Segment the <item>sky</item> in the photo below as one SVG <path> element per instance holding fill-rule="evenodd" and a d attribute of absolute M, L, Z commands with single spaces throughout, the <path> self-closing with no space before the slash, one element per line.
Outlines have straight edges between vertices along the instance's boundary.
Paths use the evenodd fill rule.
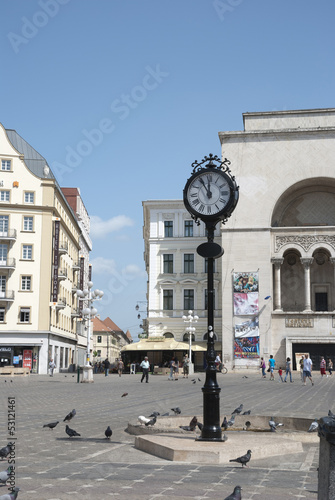
<path fill-rule="evenodd" d="M 200 161 L 210 153 L 220 156 L 219 131 L 243 130 L 242 113 L 334 107 L 335 71 L 335 36 L 334 31 L 335 3 L 331 0 L 141 0 L 17 0 L 0 2 L 2 24 L 0 48 L 1 72 L 1 93 L 0 122 L 6 129 L 14 129 L 45 158 L 62 187 L 79 187 L 91 220 L 93 287 L 104 291 L 104 298 L 95 305 L 102 319 L 108 316 L 124 331 L 129 330 L 135 342 L 141 330 L 135 305 L 145 310 L 147 276 L 144 263 L 143 220 L 142 201 L 156 199 L 182 199 L 182 192 L 194 161 Z M 232 173 L 235 159 L 230 158 Z"/>

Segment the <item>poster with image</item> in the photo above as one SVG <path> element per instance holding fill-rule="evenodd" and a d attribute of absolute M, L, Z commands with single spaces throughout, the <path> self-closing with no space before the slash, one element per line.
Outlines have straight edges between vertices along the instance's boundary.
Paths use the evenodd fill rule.
<path fill-rule="evenodd" d="M 258 292 L 259 281 L 258 272 L 243 272 L 239 273 L 233 273 L 233 289 L 234 293 L 243 293 Z"/>
<path fill-rule="evenodd" d="M 251 292 L 249 293 L 234 293 L 234 315 L 237 316 L 249 315 L 253 315 L 257 314 L 259 309 L 258 298 L 258 292 Z"/>
<path fill-rule="evenodd" d="M 234 345 L 234 358 L 259 358 L 259 337 L 247 337 L 245 338 L 235 338 Z"/>
<path fill-rule="evenodd" d="M 256 317 L 251 320 L 240 323 L 236 323 L 234 327 L 235 338 L 254 337 L 259 337 L 259 321 L 258 317 Z"/>

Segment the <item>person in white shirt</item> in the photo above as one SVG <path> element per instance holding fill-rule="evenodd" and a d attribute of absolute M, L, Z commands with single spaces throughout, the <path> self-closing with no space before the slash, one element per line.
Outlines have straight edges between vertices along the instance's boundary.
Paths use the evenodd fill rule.
<path fill-rule="evenodd" d="M 306 385 L 306 378 L 309 378 L 312 384 L 312 387 L 314 384 L 312 378 L 312 366 L 313 364 L 311 359 L 310 359 L 308 354 L 305 354 L 305 358 L 303 364 L 303 371 L 304 385 Z"/>
<path fill-rule="evenodd" d="M 140 366 L 141 367 L 143 372 L 141 380 L 141 384 L 143 381 L 145 377 L 146 379 L 146 383 L 148 383 L 149 374 L 150 364 L 146 355 L 144 359 L 141 363 Z"/>

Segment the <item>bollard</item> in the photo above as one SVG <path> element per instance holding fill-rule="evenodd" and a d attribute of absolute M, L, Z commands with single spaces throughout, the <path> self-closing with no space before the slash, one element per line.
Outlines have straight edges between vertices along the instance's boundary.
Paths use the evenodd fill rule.
<path fill-rule="evenodd" d="M 318 481 L 318 500 L 335 500 L 335 417 L 324 417 L 319 420 L 319 427 L 318 434 L 320 438 L 319 458 Z"/>
<path fill-rule="evenodd" d="M 79 383 L 80 379 L 80 367 L 81 366 L 77 365 L 77 383 Z"/>

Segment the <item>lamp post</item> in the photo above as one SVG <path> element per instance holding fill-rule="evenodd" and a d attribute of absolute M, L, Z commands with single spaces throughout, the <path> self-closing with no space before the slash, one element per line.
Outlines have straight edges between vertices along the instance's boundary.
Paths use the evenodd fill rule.
<path fill-rule="evenodd" d="M 192 325 L 193 321 L 196 324 L 199 318 L 196 314 L 193 317 L 193 312 L 194 311 L 190 310 L 188 312 L 188 316 L 183 315 L 182 319 L 183 319 L 185 323 L 189 323 L 189 325 L 185 329 L 189 336 L 189 358 L 190 362 L 189 365 L 189 373 L 190 375 L 194 373 L 194 366 L 192 360 L 192 336 L 196 330 L 196 328 Z"/>
<path fill-rule="evenodd" d="M 148 326 L 147 319 L 142 319 L 142 324 L 138 325 L 144 330 L 144 333 L 138 335 L 140 339 L 141 338 L 147 338 L 148 336 Z M 141 312 L 146 313 L 147 317 L 148 315 L 147 311 L 143 310 L 140 310 L 140 308 L 139 304 L 148 304 L 148 302 L 146 301 L 138 301 L 135 307 L 136 311 L 138 312 L 137 319 L 141 319 Z"/>
<path fill-rule="evenodd" d="M 229 169 L 230 161 L 226 159 L 222 161 L 216 156 L 211 154 L 199 163 L 195 161 L 192 165 L 193 169 L 191 177 L 187 181 L 183 193 L 183 199 L 185 207 L 195 221 L 200 224 L 199 218 L 205 224 L 207 233 L 207 241 L 197 247 L 197 253 L 202 257 L 208 259 L 207 280 L 207 321 L 208 325 L 207 338 L 207 348 L 206 359 L 207 363 L 205 383 L 203 389 L 203 426 L 200 440 L 209 441 L 222 441 L 222 433 L 220 423 L 220 388 L 217 383 L 216 377 L 214 337 L 214 259 L 220 258 L 224 252 L 222 247 L 214 242 L 214 234 L 217 223 L 226 223 L 236 207 L 239 197 L 239 190 L 234 177 Z"/>
<path fill-rule="evenodd" d="M 89 288 L 82 290 L 77 290 L 77 296 L 78 300 L 87 301 L 88 304 L 89 305 L 82 310 L 82 314 L 83 320 L 88 322 L 87 329 L 87 345 L 86 362 L 83 368 L 83 378 L 82 382 L 93 382 L 93 369 L 90 363 L 90 347 L 91 325 L 91 321 L 93 317 L 95 317 L 98 311 L 94 306 L 93 308 L 93 302 L 96 300 L 101 300 L 105 292 L 97 289 L 92 292 L 93 282 L 89 281 L 87 286 Z"/>

